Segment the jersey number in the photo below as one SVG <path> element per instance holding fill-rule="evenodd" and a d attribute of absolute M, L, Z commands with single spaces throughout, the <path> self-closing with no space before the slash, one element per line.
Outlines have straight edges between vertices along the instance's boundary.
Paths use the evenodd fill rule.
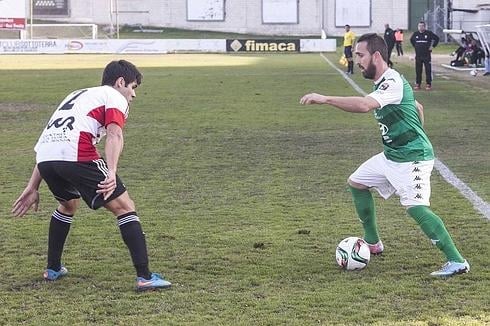
<path fill-rule="evenodd" d="M 75 102 L 76 99 L 82 94 L 88 90 L 86 89 L 80 91 L 76 94 L 70 99 L 63 104 L 59 109 L 60 110 L 70 110 L 74 106 Z"/>
<path fill-rule="evenodd" d="M 75 122 L 75 118 L 72 116 L 65 118 L 59 118 L 53 121 L 50 121 L 47 126 L 47 130 L 54 126 L 56 128 L 65 127 L 65 124 L 68 129 L 73 130 L 73 123 Z M 77 93 L 62 105 L 59 109 L 60 110 L 68 110 L 72 109 L 74 105 L 77 98 L 82 94 L 87 91 L 87 89 L 83 89 L 85 90 L 82 90 Z"/>

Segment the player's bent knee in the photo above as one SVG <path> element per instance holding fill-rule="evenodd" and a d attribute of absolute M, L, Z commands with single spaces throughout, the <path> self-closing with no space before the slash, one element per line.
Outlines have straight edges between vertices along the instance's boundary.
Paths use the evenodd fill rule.
<path fill-rule="evenodd" d="M 59 202 L 58 211 L 63 214 L 69 215 L 73 215 L 77 212 L 76 211 L 80 205 L 80 199 L 74 199 L 66 201 L 61 201 Z"/>
<path fill-rule="evenodd" d="M 128 192 L 127 191 L 122 194 L 116 198 L 104 205 L 105 208 L 112 212 L 115 216 L 119 216 L 126 213 L 130 212 L 134 212 L 136 210 L 134 202 L 129 196 Z"/>

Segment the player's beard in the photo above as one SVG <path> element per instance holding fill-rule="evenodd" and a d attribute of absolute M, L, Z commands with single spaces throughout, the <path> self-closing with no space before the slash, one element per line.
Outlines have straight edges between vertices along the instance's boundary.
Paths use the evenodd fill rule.
<path fill-rule="evenodd" d="M 364 70 L 362 66 L 360 66 L 362 74 L 364 78 L 373 80 L 376 74 L 376 66 L 372 63 L 372 59 Z"/>

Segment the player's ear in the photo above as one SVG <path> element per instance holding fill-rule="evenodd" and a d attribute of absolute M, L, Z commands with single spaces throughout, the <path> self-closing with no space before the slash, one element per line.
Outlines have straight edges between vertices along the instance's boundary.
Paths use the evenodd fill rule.
<path fill-rule="evenodd" d="M 123 77 L 118 77 L 120 78 L 117 78 L 114 86 L 117 87 L 124 87 L 125 85 L 125 81 Z"/>

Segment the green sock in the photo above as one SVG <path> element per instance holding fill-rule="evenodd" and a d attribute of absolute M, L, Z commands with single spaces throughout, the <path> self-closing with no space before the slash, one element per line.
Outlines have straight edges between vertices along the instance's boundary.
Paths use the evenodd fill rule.
<path fill-rule="evenodd" d="M 364 230 L 364 240 L 370 244 L 375 244 L 379 241 L 379 237 L 376 222 L 376 212 L 374 204 L 374 200 L 370 191 L 357 189 L 349 185 L 351 191 L 357 213 L 362 223 Z"/>
<path fill-rule="evenodd" d="M 459 252 L 446 229 L 442 220 L 427 206 L 414 206 L 407 210 L 408 214 L 414 219 L 424 232 L 431 240 L 445 255 L 448 261 L 464 262 L 464 259 Z"/>

